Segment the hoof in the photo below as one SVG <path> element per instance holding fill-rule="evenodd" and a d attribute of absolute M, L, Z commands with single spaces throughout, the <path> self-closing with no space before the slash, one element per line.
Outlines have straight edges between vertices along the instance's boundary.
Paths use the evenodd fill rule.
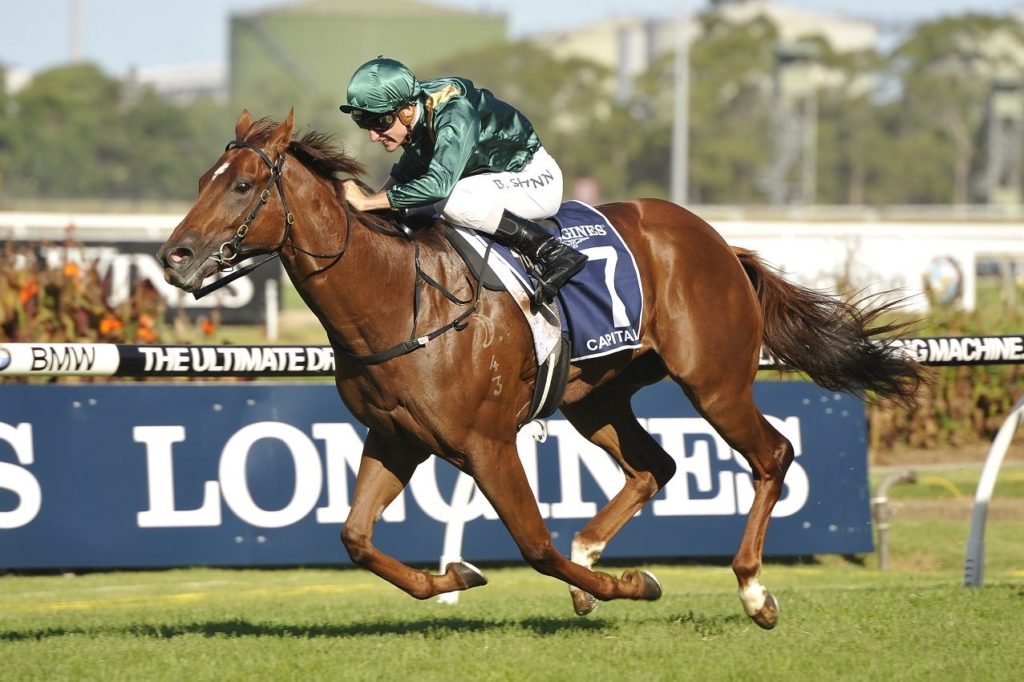
<path fill-rule="evenodd" d="M 580 589 L 570 586 L 570 592 L 574 610 L 577 616 L 583 617 L 589 615 L 597 606 L 599 602 L 594 596 Z"/>
<path fill-rule="evenodd" d="M 646 571 L 633 569 L 623 573 L 622 579 L 629 582 L 640 585 L 641 589 L 641 594 L 636 599 L 651 601 L 659 599 L 663 593 L 661 584 L 654 575 Z"/>
<path fill-rule="evenodd" d="M 485 585 L 489 582 L 479 569 L 468 562 L 461 561 L 448 564 L 446 568 L 446 572 L 453 572 L 461 586 L 459 589 L 463 590 Z"/>
<path fill-rule="evenodd" d="M 773 629 L 777 624 L 779 616 L 779 606 L 777 601 L 771 593 L 766 590 L 766 597 L 764 605 L 755 613 L 750 616 L 755 623 L 762 628 L 768 630 Z"/>

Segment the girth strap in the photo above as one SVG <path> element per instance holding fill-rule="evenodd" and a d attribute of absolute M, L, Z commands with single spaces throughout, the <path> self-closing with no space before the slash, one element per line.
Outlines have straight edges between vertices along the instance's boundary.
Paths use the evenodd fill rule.
<path fill-rule="evenodd" d="M 417 280 L 414 286 L 413 315 L 413 328 L 411 337 L 385 350 L 365 355 L 357 355 L 345 349 L 339 344 L 334 345 L 346 357 L 362 365 L 377 364 L 406 354 L 423 347 L 430 341 L 450 330 L 460 331 L 467 326 L 464 321 L 478 309 L 483 287 L 478 280 L 471 307 L 450 322 L 423 336 L 415 337 L 420 301 L 420 283 L 424 282 L 439 291 L 449 300 L 462 306 L 470 302 L 457 299 L 439 283 L 421 270 L 419 256 L 419 244 L 417 244 L 414 258 Z M 484 255 L 485 262 L 491 248 L 489 244 Z"/>

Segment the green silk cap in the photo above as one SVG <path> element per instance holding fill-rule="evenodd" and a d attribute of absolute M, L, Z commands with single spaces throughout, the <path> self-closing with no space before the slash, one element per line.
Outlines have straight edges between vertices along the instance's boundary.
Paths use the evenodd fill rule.
<path fill-rule="evenodd" d="M 389 113 L 414 100 L 420 93 L 419 83 L 413 73 L 404 65 L 398 61 L 380 56 L 360 66 L 352 76 L 347 89 L 347 103 L 340 106 L 341 112 L 348 113 L 356 109 L 376 113 Z"/>

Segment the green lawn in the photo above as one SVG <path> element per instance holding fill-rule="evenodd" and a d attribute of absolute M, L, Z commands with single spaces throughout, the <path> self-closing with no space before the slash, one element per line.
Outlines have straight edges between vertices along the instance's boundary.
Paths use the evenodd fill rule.
<path fill-rule="evenodd" d="M 830 561 L 819 565 L 768 565 L 764 575 L 782 604 L 782 623 L 772 632 L 761 631 L 741 613 L 730 570 L 718 567 L 653 566 L 665 588 L 665 596 L 656 603 L 616 602 L 604 604 L 586 620 L 573 616 L 565 587 L 524 568 L 488 569 L 492 584 L 464 594 L 456 606 L 416 601 L 361 570 L 238 571 L 202 569 L 60 577 L 8 577 L 1 579 L 0 651 L 3 680 L 94 679 L 366 679 L 566 680 L 789 679 L 1016 679 L 1024 617 L 1024 574 L 998 576 L 982 589 L 963 589 L 954 575 L 944 571 L 881 573 L 861 566 Z"/>
<path fill-rule="evenodd" d="M 938 499 L 953 501 L 958 500 L 968 504 L 974 500 L 982 466 L 982 462 L 975 462 L 965 466 L 939 468 L 907 466 L 895 467 L 872 471 L 871 486 L 872 495 L 876 492 L 881 481 L 890 474 L 911 470 L 915 470 L 917 477 L 916 482 L 911 484 L 899 484 L 891 487 L 888 496 L 892 501 Z M 993 500 L 1012 499 L 1024 499 L 1024 462 L 1017 460 L 1004 462 L 998 475 L 993 495 Z"/>
<path fill-rule="evenodd" d="M 777 629 L 763 632 L 742 614 L 731 570 L 726 566 L 659 564 L 648 567 L 662 580 L 666 595 L 658 602 L 610 602 L 585 619 L 574 617 L 565 585 L 520 566 L 483 568 L 491 584 L 462 594 L 457 606 L 415 601 L 369 573 L 358 569 L 238 570 L 201 568 L 161 571 L 0 577 L 0 680 L 14 680 L 658 680 L 821 679 L 1018 680 L 1024 628 L 1024 516 L 988 522 L 984 587 L 962 587 L 967 522 L 947 519 L 900 519 L 899 507 L 892 523 L 890 571 L 878 571 L 875 556 L 829 557 L 767 563 L 761 578 L 780 600 L 782 615 Z M 973 493 L 978 468 L 929 472 Z M 941 500 L 948 492 L 945 486 L 900 487 L 915 496 L 910 501 Z M 1004 499 L 1024 496 L 1015 476 L 1009 477 Z M 948 500 L 952 508 L 970 503 Z"/>

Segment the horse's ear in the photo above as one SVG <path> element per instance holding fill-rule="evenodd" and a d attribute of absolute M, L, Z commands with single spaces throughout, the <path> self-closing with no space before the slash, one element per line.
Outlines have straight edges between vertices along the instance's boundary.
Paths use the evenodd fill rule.
<path fill-rule="evenodd" d="M 250 113 L 247 108 L 243 110 L 235 125 L 235 140 L 243 140 L 245 135 L 251 126 L 252 120 Z"/>
<path fill-rule="evenodd" d="M 268 150 L 273 154 L 279 154 L 285 152 L 291 140 L 294 126 L 294 109 L 292 108 L 285 119 L 275 128 L 269 137 L 267 143 Z"/>

